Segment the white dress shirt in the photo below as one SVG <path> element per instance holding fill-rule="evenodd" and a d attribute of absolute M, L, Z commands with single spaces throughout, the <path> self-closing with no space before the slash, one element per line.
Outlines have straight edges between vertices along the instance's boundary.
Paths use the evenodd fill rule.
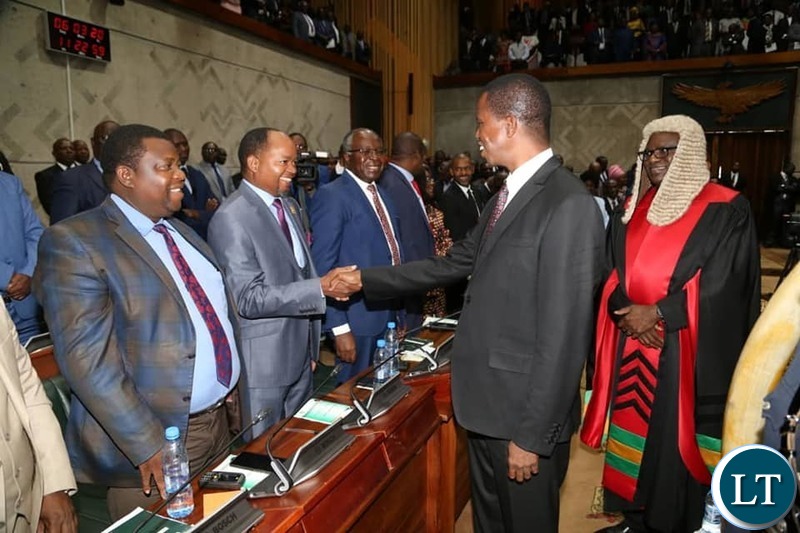
<path fill-rule="evenodd" d="M 302 270 L 306 265 L 306 257 L 300 239 L 305 237 L 300 234 L 294 224 L 292 218 L 287 212 L 289 208 L 288 202 L 282 201 L 284 209 L 284 215 L 292 237 L 293 252 L 297 263 Z M 267 192 L 255 186 L 246 180 L 242 180 L 242 183 L 245 184 L 258 195 L 261 200 L 265 203 L 269 210 L 280 226 L 280 223 L 275 205 L 276 197 Z"/>
<path fill-rule="evenodd" d="M 527 182 L 553 155 L 553 150 L 549 148 L 541 152 L 521 165 L 516 169 L 510 173 L 506 180 L 506 186 L 508 190 L 508 194 L 504 209 L 509 205 L 514 197 Z"/>

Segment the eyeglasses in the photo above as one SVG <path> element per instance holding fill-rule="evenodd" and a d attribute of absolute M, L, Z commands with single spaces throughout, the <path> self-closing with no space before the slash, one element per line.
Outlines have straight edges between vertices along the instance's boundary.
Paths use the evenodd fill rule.
<path fill-rule="evenodd" d="M 347 152 L 353 154 L 358 154 L 365 158 L 369 157 L 373 158 L 376 157 L 382 157 L 386 155 L 386 149 L 369 149 L 361 148 L 359 149 L 348 150 Z"/>
<path fill-rule="evenodd" d="M 657 159 L 662 159 L 668 156 L 670 152 L 677 149 L 677 146 L 664 146 L 649 150 L 645 150 L 637 153 L 638 158 L 643 162 L 648 160 L 651 156 L 655 155 Z"/>

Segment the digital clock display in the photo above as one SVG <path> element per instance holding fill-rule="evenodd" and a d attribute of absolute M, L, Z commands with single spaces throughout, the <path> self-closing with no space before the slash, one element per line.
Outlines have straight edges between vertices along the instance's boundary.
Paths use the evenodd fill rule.
<path fill-rule="evenodd" d="M 48 49 L 90 59 L 111 62 L 111 55 L 109 30 L 101 26 L 75 19 L 51 12 L 47 12 L 46 28 L 47 42 Z"/>

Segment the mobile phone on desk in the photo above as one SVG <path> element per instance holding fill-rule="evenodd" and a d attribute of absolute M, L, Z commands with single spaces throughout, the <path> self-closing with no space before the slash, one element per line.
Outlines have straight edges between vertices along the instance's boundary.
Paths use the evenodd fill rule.
<path fill-rule="evenodd" d="M 219 489 L 228 490 L 236 490 L 241 489 L 245 481 L 245 475 L 237 472 L 213 471 L 204 473 L 201 477 L 199 484 L 201 488 Z"/>
<path fill-rule="evenodd" d="M 272 472 L 272 469 L 270 465 L 270 459 L 268 455 L 249 452 L 241 452 L 232 460 L 230 464 L 237 467 L 246 469 L 270 472 Z"/>

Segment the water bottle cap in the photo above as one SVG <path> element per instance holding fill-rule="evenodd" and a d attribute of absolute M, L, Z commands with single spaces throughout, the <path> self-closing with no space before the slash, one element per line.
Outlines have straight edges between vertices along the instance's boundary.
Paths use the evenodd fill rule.
<path fill-rule="evenodd" d="M 396 323 L 392 321 L 390 322 L 388 322 L 387 327 L 389 329 L 395 329 L 396 327 Z"/>
<path fill-rule="evenodd" d="M 377 347 L 380 348 L 385 348 L 386 342 L 384 339 L 380 339 L 378 340 L 377 341 Z"/>
<path fill-rule="evenodd" d="M 180 436 L 180 431 L 178 427 L 174 426 L 171 426 L 165 429 L 165 438 L 168 440 L 177 440 Z"/>

